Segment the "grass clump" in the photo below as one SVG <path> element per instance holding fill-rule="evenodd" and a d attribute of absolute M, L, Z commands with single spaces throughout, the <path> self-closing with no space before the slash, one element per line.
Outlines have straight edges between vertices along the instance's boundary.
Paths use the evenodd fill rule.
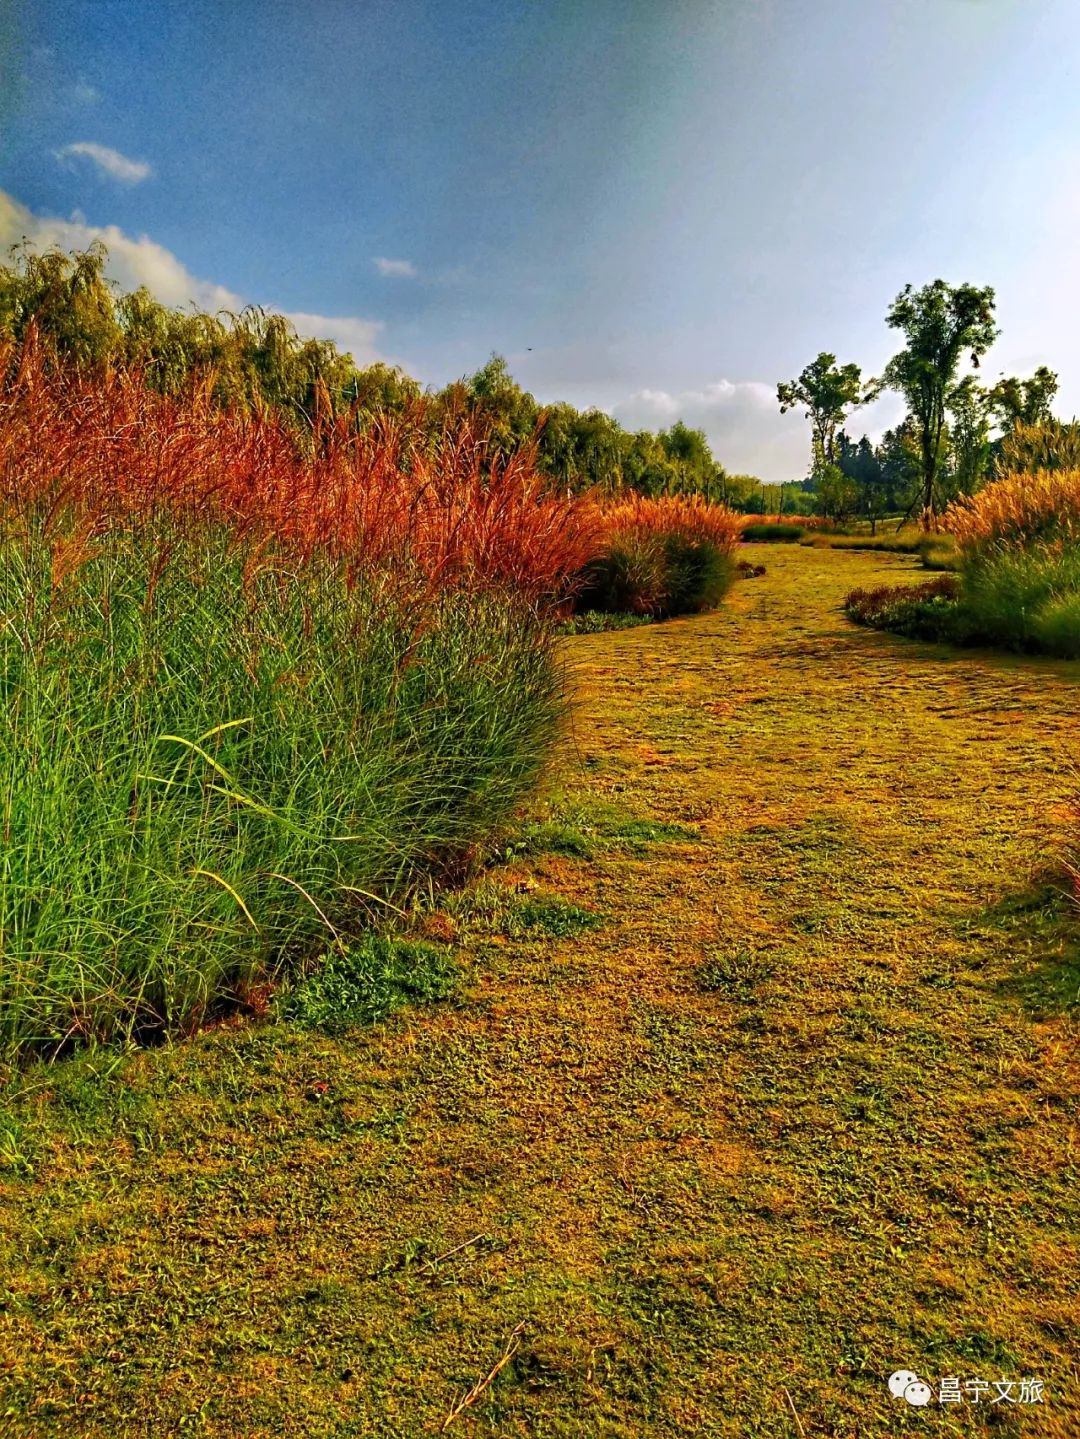
<path fill-rule="evenodd" d="M 923 586 L 856 591 L 849 595 L 844 608 L 857 622 L 925 638 L 961 644 L 984 644 L 1021 652 L 1042 653 L 1062 658 L 1080 658 L 1080 472 L 1046 471 L 1031 475 L 1011 475 L 954 504 L 945 516 L 946 536 L 925 536 L 917 545 L 925 567 L 957 571 Z"/>
<path fill-rule="evenodd" d="M 653 616 L 613 612 L 592 609 L 566 616 L 558 622 L 556 628 L 559 633 L 570 635 L 601 633 L 631 628 L 653 622 Z"/>
<path fill-rule="evenodd" d="M 463 935 L 499 935 L 505 939 L 566 938 L 603 924 L 603 915 L 543 891 L 525 894 L 505 884 L 484 880 L 464 891 L 445 895 L 441 905 L 442 911 L 448 915 Z"/>
<path fill-rule="evenodd" d="M 448 951 L 430 944 L 389 938 L 368 934 L 347 948 L 331 950 L 316 969 L 283 995 L 279 1005 L 282 1016 L 303 1027 L 337 1034 L 354 1027 L 382 1022 L 403 1005 L 443 1000 L 451 996 L 459 984 L 459 972 Z"/>
<path fill-rule="evenodd" d="M 354 939 L 383 908 L 431 873 L 452 873 L 505 822 L 533 787 L 561 721 L 560 681 L 547 631 L 529 608 L 492 594 L 452 590 L 418 605 L 325 557 L 294 564 L 211 528 L 196 535 L 114 532 L 91 542 L 30 527 L 0 539 L 0 603 L 7 621 L 0 634 L 0 803 L 6 840 L 0 882 L 0 1051 L 59 1050 L 74 1040 L 177 1033 L 198 1024 L 218 1005 L 336 938 Z"/>
<path fill-rule="evenodd" d="M 576 599 L 577 610 L 660 618 L 715 609 L 726 593 L 735 575 L 732 553 L 739 536 L 741 521 L 723 506 L 708 504 L 698 498 L 678 496 L 650 499 L 638 496 L 603 509 L 604 542 L 581 573 Z"/>
<path fill-rule="evenodd" d="M 806 526 L 777 522 L 773 523 L 749 524 L 742 529 L 741 538 L 744 542 L 767 543 L 796 543 L 802 539 L 806 532 Z"/>
<path fill-rule="evenodd" d="M 881 586 L 870 590 L 860 588 L 849 593 L 844 602 L 845 611 L 850 618 L 861 625 L 934 641 L 958 639 L 957 610 L 958 583 L 953 576 L 944 576 L 918 585 Z"/>

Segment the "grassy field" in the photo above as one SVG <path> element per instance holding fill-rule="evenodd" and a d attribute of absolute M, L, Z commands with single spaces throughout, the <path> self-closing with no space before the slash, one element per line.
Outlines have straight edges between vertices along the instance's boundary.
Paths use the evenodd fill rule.
<path fill-rule="evenodd" d="M 455 998 L 334 1037 L 282 1023 L 231 1022 L 176 1046 L 123 1055 L 103 1051 L 12 1077 L 0 1113 L 0 1434 L 416 1437 L 427 1433 L 576 1439 L 1018 1433 L 1066 1439 L 1080 1432 L 1080 1156 L 1078 1152 L 1080 931 L 1045 865 L 1065 820 L 1080 690 L 1076 665 L 933 648 L 849 626 L 839 608 L 851 588 L 922 576 L 915 557 L 774 545 L 745 548 L 769 567 L 711 616 L 567 639 L 579 709 L 556 788 L 499 865 L 424 919 L 426 939 L 449 944 L 462 974 Z M 888 1395 L 885 1377 L 903 1367 L 930 1379 L 1043 1379 L 1045 1403 L 912 1408 Z M 446 1422 L 474 1385 L 479 1397 Z"/>

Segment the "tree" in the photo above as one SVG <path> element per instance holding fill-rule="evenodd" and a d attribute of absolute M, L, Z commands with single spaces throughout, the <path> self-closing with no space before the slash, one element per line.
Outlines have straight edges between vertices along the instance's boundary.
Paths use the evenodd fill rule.
<path fill-rule="evenodd" d="M 977 384 L 973 376 L 967 375 L 952 388 L 947 398 L 947 405 L 951 418 L 949 430 L 950 446 L 950 500 L 960 494 L 971 494 L 982 485 L 989 469 L 991 450 L 989 435 L 990 423 L 991 395 Z"/>
<path fill-rule="evenodd" d="M 1050 406 L 1059 389 L 1058 375 L 1045 366 L 1040 366 L 1031 378 L 1003 377 L 988 392 L 989 407 L 1006 435 L 1018 424 L 1035 425 L 1050 422 L 1052 418 Z"/>
<path fill-rule="evenodd" d="M 866 434 L 856 444 L 842 431 L 837 440 L 837 466 L 854 484 L 856 491 L 856 507 L 858 512 L 870 520 L 872 534 L 876 533 L 876 523 L 888 513 L 891 499 L 887 478 L 880 459 Z"/>
<path fill-rule="evenodd" d="M 817 488 L 816 507 L 821 516 L 842 523 L 855 514 L 859 506 L 859 488 L 854 479 L 847 475 L 836 463 L 826 463 L 819 471 Z"/>
<path fill-rule="evenodd" d="M 835 355 L 822 351 L 813 362 L 807 365 L 796 380 L 778 383 L 777 396 L 782 414 L 802 404 L 812 425 L 812 469 L 816 474 L 823 466 L 835 463 L 835 439 L 849 411 L 871 400 L 879 392 L 875 382 L 869 381 L 864 387 L 859 366 L 853 363 L 838 367 Z"/>
<path fill-rule="evenodd" d="M 921 499 L 924 522 L 928 522 L 935 509 L 935 484 L 942 459 L 948 397 L 954 386 L 961 357 L 967 352 L 974 368 L 999 333 L 994 326 L 994 288 L 979 288 L 966 284 L 954 287 L 939 279 L 916 291 L 909 283 L 894 301 L 887 315 L 887 324 L 903 333 L 908 343 L 886 366 L 884 382 L 904 395 L 919 436 Z"/>

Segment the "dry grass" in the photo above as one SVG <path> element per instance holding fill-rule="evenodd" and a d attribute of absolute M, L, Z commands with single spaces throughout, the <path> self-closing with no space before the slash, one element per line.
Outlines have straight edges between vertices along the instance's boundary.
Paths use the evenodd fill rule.
<path fill-rule="evenodd" d="M 634 495 L 603 507 L 603 522 L 607 541 L 614 544 L 627 535 L 664 537 L 673 535 L 688 544 L 709 543 L 723 554 L 730 554 L 743 527 L 744 519 L 724 506 L 709 503 L 699 496 L 672 496 L 653 498 Z"/>
<path fill-rule="evenodd" d="M 960 499 L 950 507 L 943 519 L 943 527 L 953 535 L 963 556 L 970 559 L 993 547 L 1029 547 L 1043 545 L 1059 548 L 1080 545 L 1080 469 L 1010 473 L 972 496 Z"/>

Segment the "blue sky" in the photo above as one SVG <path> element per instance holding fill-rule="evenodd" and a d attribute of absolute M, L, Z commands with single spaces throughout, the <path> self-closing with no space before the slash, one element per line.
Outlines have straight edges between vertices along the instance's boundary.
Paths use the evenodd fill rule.
<path fill-rule="evenodd" d="M 1062 374 L 1061 413 L 1080 412 L 1080 74 L 1080 6 L 1069 0 L 541 0 L 3 0 L 0 62 L 0 242 L 82 244 L 101 233 L 123 283 L 146 282 L 171 303 L 268 304 L 352 349 L 359 361 L 385 356 L 433 385 L 475 369 L 495 349 L 538 397 L 605 406 L 628 424 L 666 425 L 679 416 L 705 428 L 722 462 L 776 480 L 803 474 L 809 437 L 799 416 L 779 416 L 774 389 L 823 347 L 876 372 L 896 346 L 883 314 L 902 284 L 936 278 L 996 285 L 1003 336 L 984 371 L 1028 372 L 1044 361 Z M 897 401 L 885 398 L 856 421 L 874 434 L 898 416 Z"/>

